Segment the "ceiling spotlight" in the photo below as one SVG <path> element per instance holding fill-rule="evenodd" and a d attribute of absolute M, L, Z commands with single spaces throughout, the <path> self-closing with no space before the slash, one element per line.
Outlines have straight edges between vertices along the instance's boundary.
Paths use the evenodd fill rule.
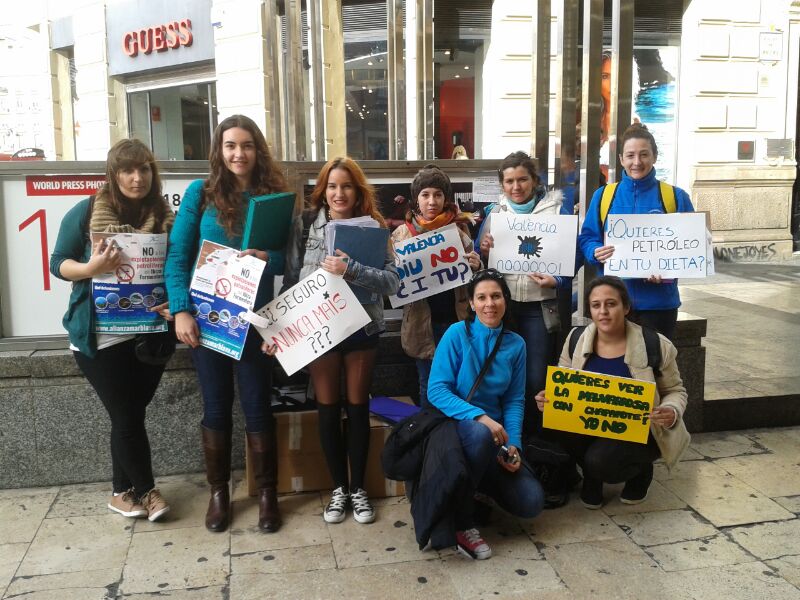
<path fill-rule="evenodd" d="M 451 54 L 451 50 L 447 49 L 444 52 L 445 55 L 448 56 Z"/>
<path fill-rule="evenodd" d="M 372 88 L 371 90 L 370 88 L 368 91 L 369 94 L 372 94 L 373 92 Z"/>
<path fill-rule="evenodd" d="M 367 64 L 369 66 L 373 66 L 373 62 L 372 61 L 368 61 Z"/>
<path fill-rule="evenodd" d="M 470 69 L 469 65 L 465 65 L 464 68 L 464 70 L 468 70 Z"/>
<path fill-rule="evenodd" d="M 455 76 L 453 76 L 457 79 L 461 77 L 460 76 L 459 74 L 455 74 Z"/>
<path fill-rule="evenodd" d="M 367 88 L 366 86 L 362 86 L 361 88 L 362 90 L 366 90 Z"/>

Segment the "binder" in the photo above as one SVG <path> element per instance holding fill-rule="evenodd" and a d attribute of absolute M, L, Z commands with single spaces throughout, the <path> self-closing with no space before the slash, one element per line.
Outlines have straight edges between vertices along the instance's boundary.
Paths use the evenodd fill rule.
<path fill-rule="evenodd" d="M 242 240 L 241 249 L 274 250 L 281 250 L 285 248 L 287 242 L 294 210 L 296 194 L 293 191 L 250 197 Z"/>
<path fill-rule="evenodd" d="M 383 269 L 385 264 L 389 237 L 388 229 L 376 227 L 352 226 L 340 226 L 344 224 L 339 222 L 339 226 L 334 229 L 331 246 L 334 250 L 338 249 L 343 251 L 358 263 L 379 269 Z M 380 301 L 380 294 L 351 282 L 348 282 L 359 301 L 363 304 L 375 303 Z"/>

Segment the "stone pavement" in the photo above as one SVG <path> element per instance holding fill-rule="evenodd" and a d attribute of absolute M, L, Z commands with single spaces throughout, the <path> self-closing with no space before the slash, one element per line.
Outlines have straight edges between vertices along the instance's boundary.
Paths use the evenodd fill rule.
<path fill-rule="evenodd" d="M 472 561 L 450 550 L 421 552 L 417 548 L 407 502 L 400 498 L 378 500 L 378 521 L 362 526 L 349 519 L 340 525 L 326 525 L 320 517 L 325 494 L 288 495 L 281 498 L 286 524 L 277 534 L 260 534 L 255 527 L 257 510 L 254 499 L 246 498 L 240 472 L 237 483 L 234 525 L 228 533 L 211 534 L 202 526 L 207 494 L 202 475 L 161 477 L 159 485 L 174 507 L 164 523 L 125 519 L 105 509 L 108 483 L 0 491 L 0 597 L 33 600 L 96 600 L 113 597 L 236 600 L 270 598 L 437 598 L 517 598 L 559 600 L 593 598 L 704 600 L 800 599 L 800 427 L 697 434 L 683 461 L 670 474 L 659 463 L 648 501 L 634 507 L 620 504 L 617 497 L 620 486 L 606 486 L 606 504 L 602 510 L 588 511 L 574 498 L 567 506 L 526 522 L 498 514 L 482 531 L 495 553 L 489 561 Z"/>
<path fill-rule="evenodd" d="M 800 292 L 800 254 L 791 260 L 777 263 L 716 263 L 717 274 L 706 279 L 681 279 L 680 288 L 683 303 L 681 310 L 708 320 L 708 332 L 702 343 L 706 348 L 705 397 L 706 401 L 790 395 L 800 395 Z"/>

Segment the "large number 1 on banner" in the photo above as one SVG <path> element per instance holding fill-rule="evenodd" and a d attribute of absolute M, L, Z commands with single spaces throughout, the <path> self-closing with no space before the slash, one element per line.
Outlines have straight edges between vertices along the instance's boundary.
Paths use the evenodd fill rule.
<path fill-rule="evenodd" d="M 42 269 L 43 283 L 44 291 L 50 291 L 50 275 L 48 265 L 48 246 L 46 220 L 46 213 L 44 209 L 40 209 L 34 213 L 27 219 L 19 225 L 19 232 L 38 219 L 39 221 Z"/>

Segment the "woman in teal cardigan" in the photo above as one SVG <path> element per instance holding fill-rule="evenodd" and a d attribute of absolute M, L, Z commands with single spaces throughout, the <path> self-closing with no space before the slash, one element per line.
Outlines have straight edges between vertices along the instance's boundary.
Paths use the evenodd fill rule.
<path fill-rule="evenodd" d="M 190 346 L 203 397 L 202 440 L 211 495 L 205 522 L 209 531 L 220 532 L 226 530 L 230 521 L 230 492 L 232 409 L 234 397 L 234 375 L 238 382 L 240 404 L 244 413 L 251 464 L 259 492 L 259 528 L 266 532 L 274 532 L 282 525 L 277 498 L 277 451 L 274 421 L 270 406 L 272 358 L 260 352 L 260 335 L 251 327 L 239 362 L 200 345 L 198 325 L 190 312 L 189 290 L 193 270 L 203 239 L 234 248 L 240 248 L 246 206 L 250 197 L 286 190 L 286 183 L 278 165 L 272 158 L 263 135 L 252 120 L 242 115 L 235 115 L 222 121 L 214 132 L 209 160 L 210 178 L 192 182 L 185 193 L 171 234 L 165 271 L 170 313 L 174 316 L 178 340 Z M 273 298 L 273 275 L 282 273 L 284 258 L 283 251 L 247 249 L 240 254 L 253 256 L 267 262 L 254 304 L 259 307 Z"/>
<path fill-rule="evenodd" d="M 115 144 L 108 153 L 105 183 L 95 196 L 79 202 L 63 218 L 50 263 L 50 271 L 55 277 L 72 282 L 72 291 L 63 324 L 69 335 L 70 346 L 79 368 L 92 386 L 108 413 L 111 421 L 112 494 L 108 502 L 108 509 L 127 517 L 145 517 L 154 522 L 170 510 L 154 483 L 149 442 L 145 426 L 146 408 L 152 400 L 165 366 L 146 364 L 136 356 L 134 334 L 95 333 L 95 315 L 92 300 L 92 279 L 101 274 L 112 272 L 121 264 L 122 256 L 115 244 L 92 245 L 89 232 L 166 234 L 175 218 L 162 196 L 160 179 L 154 156 L 140 140 L 124 139 Z"/>

